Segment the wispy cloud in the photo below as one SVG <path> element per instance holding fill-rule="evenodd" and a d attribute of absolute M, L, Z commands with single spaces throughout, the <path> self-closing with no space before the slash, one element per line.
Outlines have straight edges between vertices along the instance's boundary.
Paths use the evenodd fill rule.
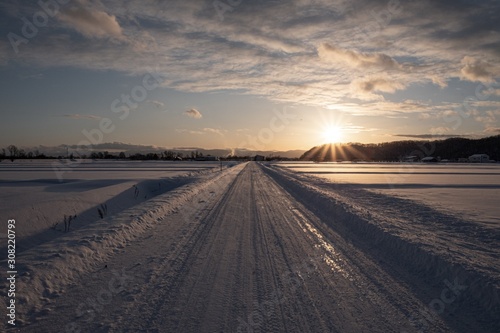
<path fill-rule="evenodd" d="M 95 115 L 91 115 L 73 114 L 63 114 L 65 115 L 61 115 L 58 117 L 62 117 L 74 119 L 78 119 L 95 120 L 100 120 L 102 117 Z"/>
<path fill-rule="evenodd" d="M 196 109 L 192 108 L 193 109 L 186 110 L 184 113 L 184 115 L 189 116 L 187 117 L 198 119 L 202 118 L 202 114 Z"/>
<path fill-rule="evenodd" d="M 222 136 L 224 135 L 222 130 L 213 128 L 205 128 L 202 130 L 208 133 L 211 133 L 216 134 Z"/>
<path fill-rule="evenodd" d="M 185 133 L 193 135 L 202 135 L 206 133 L 203 131 L 197 130 L 181 129 L 176 129 L 175 131 L 178 133 Z"/>
<path fill-rule="evenodd" d="M 154 100 L 148 100 L 147 102 L 152 104 L 156 106 L 158 108 L 163 108 L 165 105 L 166 104 L 160 101 Z"/>
<path fill-rule="evenodd" d="M 393 93 L 397 90 L 404 89 L 405 85 L 397 81 L 393 81 L 386 77 L 369 77 L 371 78 L 366 78 L 354 80 L 351 86 L 354 96 L 362 99 L 369 100 L 381 100 L 384 98 L 380 95 L 376 94 L 376 92 L 380 92 Z"/>
<path fill-rule="evenodd" d="M 500 127 L 487 127 L 483 132 L 490 134 L 500 134 Z"/>
<path fill-rule="evenodd" d="M 371 67 L 386 70 L 397 70 L 402 69 L 402 65 L 386 54 L 380 53 L 364 53 L 351 50 L 342 49 L 333 45 L 327 43 L 323 43 L 318 48 L 318 53 L 320 58 L 327 61 L 341 63 L 353 68 L 357 68 L 361 70 Z"/>
<path fill-rule="evenodd" d="M 176 129 L 176 132 L 181 133 L 186 133 L 194 135 L 198 135 L 215 134 L 220 136 L 224 136 L 224 130 L 213 128 L 203 128 L 202 130 L 198 130 L 180 129 Z"/>
<path fill-rule="evenodd" d="M 379 130 L 378 128 L 369 128 L 362 126 L 349 124 L 347 125 L 342 126 L 342 131 L 349 133 L 355 133 L 353 134 L 364 132 L 371 132 Z"/>
<path fill-rule="evenodd" d="M 486 83 L 493 82 L 495 77 L 500 73 L 496 67 L 489 63 L 472 57 L 467 56 L 462 59 L 461 63 L 463 66 L 461 70 L 461 78 L 466 80 L 484 82 Z"/>
<path fill-rule="evenodd" d="M 10 45 L 0 42 L 0 66 L 14 60 L 31 66 L 46 67 L 64 66 L 96 70 L 110 70 L 133 75 L 145 75 L 152 65 L 166 78 L 162 86 L 184 92 L 236 91 L 265 97 L 274 101 L 325 107 L 334 103 L 344 105 L 346 110 L 353 113 L 393 115 L 397 112 L 431 112 L 420 106 L 405 104 L 394 96 L 415 86 L 430 84 L 446 87 L 449 82 L 458 79 L 476 82 L 492 82 L 500 77 L 497 63 L 500 56 L 500 9 L 497 1 L 475 3 L 468 1 L 436 1 L 400 2 L 401 10 L 387 14 L 389 1 L 339 1 L 305 0 L 247 2 L 229 10 L 221 22 L 211 2 L 174 0 L 168 1 L 76 1 L 66 4 L 56 20 L 26 46 L 30 50 L 17 55 L 3 50 Z M 20 17 L 32 17 L 34 11 L 39 9 L 36 4 L 17 4 L 12 1 L 6 15 L 14 16 L 17 23 Z M 201 118 L 201 113 L 194 109 L 183 113 L 193 118 Z M 352 106 L 352 98 L 361 99 L 363 103 Z"/>

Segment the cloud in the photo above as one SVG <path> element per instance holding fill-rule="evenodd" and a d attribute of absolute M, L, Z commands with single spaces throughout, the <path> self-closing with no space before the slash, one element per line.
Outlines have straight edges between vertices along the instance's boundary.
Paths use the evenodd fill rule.
<path fill-rule="evenodd" d="M 397 90 L 405 89 L 405 85 L 399 82 L 393 81 L 387 78 L 381 77 L 371 77 L 369 78 L 360 79 L 352 81 L 351 88 L 354 96 L 364 100 L 383 100 L 383 96 L 376 94 L 376 92 L 380 92 L 393 93 Z"/>
<path fill-rule="evenodd" d="M 479 6 L 469 1 L 422 1 L 401 3 L 401 11 L 388 13 L 388 1 L 346 1 L 336 2 L 319 0 L 259 1 L 259 6 L 241 5 L 226 13 L 221 23 L 211 2 L 172 0 L 86 1 L 74 0 L 61 8 L 60 18 L 61 24 L 90 38 L 81 38 L 54 24 L 25 44 L 18 45 L 21 51 L 16 56 L 7 40 L 0 42 L 0 65 L 18 62 L 37 68 L 63 67 L 96 70 L 105 70 L 141 77 L 154 65 L 156 72 L 164 77 L 163 87 L 182 92 L 234 91 L 240 94 L 259 95 L 271 101 L 323 107 L 333 104 L 342 104 L 353 114 L 381 114 L 392 117 L 399 112 L 415 112 L 419 107 L 400 103 L 400 96 L 384 94 L 404 90 L 405 96 L 410 96 L 414 87 L 436 84 L 443 88 L 458 76 L 468 80 L 490 81 L 495 74 L 488 74 L 489 65 L 495 64 L 500 55 L 499 11 L 494 2 L 483 2 Z M 5 37 L 12 30 L 21 35 L 19 17 L 28 17 L 40 9 L 36 2 L 27 2 L 20 5 L 11 0 L 9 7 L 16 7 L 0 14 L 8 18 L 0 28 Z M 109 38 L 127 40 L 121 43 L 110 43 Z M 353 97 L 374 103 L 352 102 Z M 449 97 L 444 90 L 440 100 Z M 416 90 L 415 98 L 423 97 Z"/>
<path fill-rule="evenodd" d="M 498 122 L 500 114 L 500 110 L 494 111 L 489 110 L 482 112 L 478 110 L 474 110 L 473 114 L 474 116 L 474 120 L 484 125 L 486 127 L 484 128 L 489 128 L 493 127 L 498 124 Z"/>
<path fill-rule="evenodd" d="M 347 125 L 342 126 L 342 131 L 348 133 L 353 133 L 370 132 L 377 131 L 380 129 L 376 128 L 368 128 L 363 126 L 347 124 Z"/>
<path fill-rule="evenodd" d="M 64 117 L 74 119 L 81 119 L 96 120 L 100 120 L 102 117 L 95 115 L 90 115 L 72 114 L 65 114 L 60 116 L 60 117 Z"/>
<path fill-rule="evenodd" d="M 489 133 L 500 133 L 500 127 L 488 127 L 482 132 Z"/>
<path fill-rule="evenodd" d="M 175 131 L 179 133 L 185 133 L 195 135 L 203 135 L 206 133 L 203 131 L 192 130 L 184 129 L 176 129 Z"/>
<path fill-rule="evenodd" d="M 208 133 L 212 133 L 222 136 L 224 135 L 222 131 L 223 130 L 211 128 L 205 128 L 202 130 Z"/>
<path fill-rule="evenodd" d="M 446 135 L 446 133 L 448 133 L 452 131 L 452 129 L 448 127 L 442 126 L 438 127 L 434 127 L 430 129 L 430 132 L 434 135 Z"/>
<path fill-rule="evenodd" d="M 448 85 L 445 78 L 436 75 L 432 75 L 431 78 L 431 80 L 436 86 L 437 84 L 440 88 L 444 88 Z"/>
<path fill-rule="evenodd" d="M 152 104 L 156 106 L 158 108 L 163 108 L 165 105 L 166 104 L 160 101 L 154 100 L 148 100 L 147 102 Z"/>
<path fill-rule="evenodd" d="M 353 68 L 368 68 L 372 67 L 387 70 L 398 70 L 402 69 L 402 65 L 386 54 L 380 53 L 364 53 L 340 48 L 327 43 L 323 43 L 318 48 L 318 55 L 322 60 L 341 63 Z"/>
<path fill-rule="evenodd" d="M 422 120 L 433 119 L 431 118 L 436 118 L 436 115 L 430 113 L 424 112 L 418 114 L 418 119 Z"/>
<path fill-rule="evenodd" d="M 263 48 L 269 50 L 281 51 L 289 53 L 304 51 L 304 47 L 299 47 L 287 41 L 284 41 L 279 38 L 266 36 L 253 33 L 249 33 L 233 34 L 230 38 L 235 41 L 240 41 L 246 43 L 253 46 Z"/>
<path fill-rule="evenodd" d="M 63 9 L 57 17 L 68 26 L 88 37 L 103 38 L 107 37 L 122 38 L 122 29 L 116 18 L 116 16 L 107 14 L 106 12 L 92 8 L 84 1 L 78 1 L 72 6 L 66 9 Z"/>
<path fill-rule="evenodd" d="M 198 119 L 202 118 L 202 114 L 197 110 L 193 108 L 184 112 L 185 115 L 192 118 Z"/>
<path fill-rule="evenodd" d="M 178 129 L 174 130 L 179 133 L 186 133 L 196 135 L 204 135 L 209 133 L 214 134 L 221 135 L 219 136 L 224 136 L 223 130 L 212 128 L 203 128 L 202 130 L 198 130 Z"/>
<path fill-rule="evenodd" d="M 461 63 L 463 67 L 460 72 L 461 74 L 461 79 L 486 83 L 493 82 L 495 77 L 498 73 L 496 68 L 492 65 L 487 62 L 473 58 L 473 57 L 466 56 L 462 59 Z"/>

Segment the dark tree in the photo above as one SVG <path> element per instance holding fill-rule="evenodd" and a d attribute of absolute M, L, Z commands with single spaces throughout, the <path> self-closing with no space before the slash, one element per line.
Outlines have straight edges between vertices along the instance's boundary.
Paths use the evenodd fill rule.
<path fill-rule="evenodd" d="M 18 156 L 19 150 L 15 145 L 9 145 L 7 148 L 9 152 L 10 156 L 10 160 L 13 162 L 16 158 Z"/>

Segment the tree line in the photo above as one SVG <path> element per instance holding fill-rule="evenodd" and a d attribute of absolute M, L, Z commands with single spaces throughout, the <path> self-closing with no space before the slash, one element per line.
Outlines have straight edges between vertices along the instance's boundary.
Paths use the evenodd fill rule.
<path fill-rule="evenodd" d="M 17 159 L 68 159 L 72 160 L 81 159 L 90 159 L 99 160 L 103 159 L 122 160 L 163 160 L 167 161 L 182 160 L 192 160 L 206 157 L 202 152 L 196 151 L 184 152 L 186 153 L 171 150 L 167 150 L 159 152 L 140 153 L 126 154 L 126 152 L 115 153 L 111 153 L 108 151 L 97 151 L 86 154 L 76 154 L 68 152 L 65 156 L 61 155 L 55 156 L 47 155 L 37 150 L 27 152 L 13 145 L 9 145 L 8 147 L 2 149 L 0 155 L 0 162 L 3 160 L 9 160 L 13 161 Z M 247 155 L 243 156 L 231 155 L 219 159 L 236 161 L 243 160 L 250 160 L 253 156 Z M 294 159 L 284 158 L 277 155 L 271 155 L 266 157 L 266 160 L 292 160 Z"/>
<path fill-rule="evenodd" d="M 13 161 L 17 159 L 41 159 L 50 158 L 45 155 L 46 154 L 41 153 L 37 150 L 33 151 L 28 151 L 27 153 L 24 149 L 20 149 L 16 146 L 14 145 L 10 145 L 5 148 L 2 148 L 0 155 L 0 162 L 5 159 L 9 159 Z"/>
<path fill-rule="evenodd" d="M 392 162 L 403 161 L 410 156 L 414 156 L 420 159 L 429 156 L 438 157 L 452 161 L 457 161 L 463 158 L 467 158 L 472 155 L 480 153 L 489 155 L 491 160 L 500 161 L 500 135 L 480 139 L 450 138 L 445 140 L 423 141 L 410 140 L 389 142 L 376 144 L 349 143 L 345 144 L 329 144 L 313 147 L 302 155 L 299 159 L 319 162 L 334 161 L 383 161 Z"/>
<path fill-rule="evenodd" d="M 27 152 L 23 149 L 21 149 L 14 145 L 10 145 L 7 147 L 2 149 L 0 153 L 0 161 L 7 159 L 13 161 L 17 159 L 72 159 L 70 160 L 79 159 L 120 159 L 143 160 L 176 160 L 186 158 L 199 158 L 204 156 L 201 152 L 195 151 L 185 154 L 178 152 L 166 150 L 166 151 L 151 153 L 137 153 L 128 155 L 124 152 L 116 153 L 111 153 L 107 151 L 97 151 L 86 154 L 76 154 L 68 152 L 65 156 L 61 155 L 53 156 L 42 153 L 38 150 L 30 151 Z"/>

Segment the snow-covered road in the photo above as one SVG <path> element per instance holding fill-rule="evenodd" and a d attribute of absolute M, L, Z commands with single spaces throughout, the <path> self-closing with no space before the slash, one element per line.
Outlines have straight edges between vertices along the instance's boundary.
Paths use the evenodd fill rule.
<path fill-rule="evenodd" d="M 52 293 L 43 293 L 44 303 L 26 314 L 21 332 L 471 332 L 498 332 L 500 324 L 495 314 L 498 309 L 498 299 L 486 300 L 458 269 L 448 268 L 461 262 L 445 262 L 447 257 L 422 256 L 419 251 L 404 249 L 403 240 L 392 247 L 385 243 L 398 236 L 396 232 L 384 239 L 369 228 L 356 236 L 361 222 L 353 220 L 353 216 L 363 215 L 341 200 L 323 195 L 281 171 L 253 162 L 229 168 L 218 178 L 209 182 L 177 207 L 154 217 L 158 222 L 113 250 L 109 255 L 99 257 L 91 266 L 65 281 Z M 490 276 L 480 264 L 481 274 L 490 280 L 489 292 L 498 290 L 498 266 L 492 267 Z M 401 253 L 389 253 L 398 248 L 409 258 L 406 263 L 401 260 Z M 367 212 L 365 218 L 378 219 L 379 212 Z M 498 255 L 497 243 L 491 250 L 493 257 Z M 368 197 L 359 197 L 367 209 Z M 402 229 L 399 240 L 405 236 Z M 437 260 L 426 265 L 427 260 Z"/>

